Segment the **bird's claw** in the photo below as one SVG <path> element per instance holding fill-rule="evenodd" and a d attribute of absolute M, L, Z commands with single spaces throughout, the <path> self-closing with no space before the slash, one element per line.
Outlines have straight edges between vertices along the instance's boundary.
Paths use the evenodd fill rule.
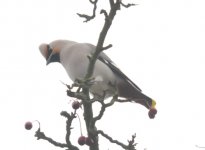
<path fill-rule="evenodd" d="M 95 82 L 95 78 L 93 76 L 92 78 L 84 79 L 76 79 L 74 83 L 74 86 L 77 86 L 83 88 L 88 88 L 92 86 Z"/>

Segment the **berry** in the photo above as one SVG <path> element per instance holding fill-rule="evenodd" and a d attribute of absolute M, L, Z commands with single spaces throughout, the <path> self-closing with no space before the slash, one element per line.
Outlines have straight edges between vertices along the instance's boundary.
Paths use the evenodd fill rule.
<path fill-rule="evenodd" d="M 86 137 L 84 136 L 80 136 L 78 139 L 78 144 L 82 146 L 83 145 L 86 143 Z"/>
<path fill-rule="evenodd" d="M 80 103 L 78 101 L 74 101 L 72 104 L 72 108 L 76 110 L 80 107 Z"/>
<path fill-rule="evenodd" d="M 92 140 L 90 137 L 86 137 L 85 142 L 86 145 L 90 146 L 94 144 L 93 138 Z"/>
<path fill-rule="evenodd" d="M 26 122 L 25 125 L 25 129 L 29 130 L 32 129 L 33 125 L 32 122 Z"/>
<path fill-rule="evenodd" d="M 157 109 L 155 108 L 150 108 L 150 109 L 148 113 L 150 119 L 154 119 L 156 114 L 157 114 Z"/>

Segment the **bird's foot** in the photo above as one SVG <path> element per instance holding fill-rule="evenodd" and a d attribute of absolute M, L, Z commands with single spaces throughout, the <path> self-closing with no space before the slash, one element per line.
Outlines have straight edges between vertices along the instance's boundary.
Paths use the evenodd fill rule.
<path fill-rule="evenodd" d="M 74 83 L 76 87 L 77 86 L 83 88 L 90 88 L 95 82 L 95 78 L 91 77 L 93 78 L 83 79 L 76 79 Z"/>

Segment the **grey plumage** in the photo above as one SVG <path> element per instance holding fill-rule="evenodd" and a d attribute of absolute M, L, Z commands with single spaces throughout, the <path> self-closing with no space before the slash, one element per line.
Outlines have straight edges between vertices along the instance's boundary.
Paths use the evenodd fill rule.
<path fill-rule="evenodd" d="M 141 89 L 122 72 L 112 61 L 105 53 L 101 52 L 95 64 L 93 75 L 94 79 L 95 79 L 95 83 L 91 86 L 90 91 L 92 94 L 102 96 L 106 90 L 106 97 L 112 96 L 117 89 L 118 96 L 131 100 L 135 102 L 143 105 L 149 109 L 155 106 L 155 101 L 150 98 L 142 93 Z M 79 43 L 71 41 L 65 40 L 57 40 L 47 44 L 41 44 L 39 48 L 42 54 L 46 59 L 48 64 L 52 62 L 59 62 L 62 64 L 70 78 L 74 81 L 77 79 L 81 79 L 85 77 L 89 63 L 88 56 L 95 52 L 95 46 L 91 44 L 85 43 Z M 53 52 L 48 52 L 51 50 Z"/>

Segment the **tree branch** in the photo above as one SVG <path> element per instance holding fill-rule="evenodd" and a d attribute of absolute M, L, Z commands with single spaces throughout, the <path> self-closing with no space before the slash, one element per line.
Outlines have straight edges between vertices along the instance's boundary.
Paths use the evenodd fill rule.
<path fill-rule="evenodd" d="M 107 19 L 108 18 L 108 14 L 107 14 L 106 10 L 102 9 L 100 12 L 100 14 L 104 14 L 105 18 Z"/>
<path fill-rule="evenodd" d="M 57 142 L 51 138 L 46 136 L 43 131 L 42 133 L 40 130 L 40 128 L 36 131 L 35 136 L 37 137 L 37 141 L 38 140 L 42 139 L 47 141 L 55 146 L 63 148 L 68 147 L 67 144 Z"/>
<path fill-rule="evenodd" d="M 112 143 L 114 143 L 120 146 L 124 149 L 127 149 L 128 148 L 127 145 L 126 145 L 122 143 L 117 140 L 115 140 L 110 136 L 109 135 L 104 133 L 102 130 L 98 130 L 97 133 L 98 134 L 100 134 L 107 139 Z"/>
<path fill-rule="evenodd" d="M 84 119 L 86 124 L 86 128 L 88 133 L 88 136 L 94 140 L 94 144 L 90 146 L 90 150 L 99 150 L 98 141 L 98 133 L 96 136 L 97 129 L 95 125 L 95 122 L 100 119 L 101 119 L 104 113 L 106 108 L 114 104 L 114 103 L 117 98 L 118 97 L 113 97 L 113 98 L 110 103 L 105 104 L 102 99 L 101 104 L 102 106 L 100 111 L 98 115 L 94 119 L 93 117 L 93 113 L 92 104 L 94 101 L 90 99 L 89 92 L 90 85 L 87 85 L 86 81 L 91 81 L 94 70 L 95 63 L 99 55 L 102 51 L 112 47 L 112 45 L 111 44 L 107 46 L 103 47 L 106 36 L 110 27 L 111 26 L 117 11 L 120 10 L 121 2 L 121 0 L 109 0 L 110 4 L 110 10 L 108 14 L 107 11 L 106 11 L 102 9 L 100 13 L 105 15 L 105 21 L 102 29 L 99 36 L 95 51 L 92 55 L 88 57 L 89 61 L 89 65 L 87 69 L 87 73 L 84 79 L 80 80 L 82 85 L 78 86 L 81 88 L 84 95 L 82 97 L 81 92 L 79 95 L 79 91 L 77 94 L 73 92 L 70 90 L 67 91 L 67 94 L 73 97 L 79 98 L 82 100 L 82 104 L 84 108 Z M 98 0 L 89 0 L 92 5 L 93 3 L 93 13 L 91 16 L 83 14 L 78 14 L 80 17 L 85 18 L 85 22 L 87 22 L 94 18 L 96 13 L 97 5 Z M 125 148 L 128 148 L 128 146 L 124 145 L 118 141 L 114 140 L 110 137 L 102 132 L 98 132 L 100 133 L 109 139 L 110 141 L 118 143 L 120 145 Z"/>
<path fill-rule="evenodd" d="M 102 48 L 102 50 L 106 50 L 112 47 L 112 44 L 110 44 Z"/>
<path fill-rule="evenodd" d="M 61 115 L 67 118 L 66 125 L 66 131 L 67 129 L 66 136 L 66 144 L 64 143 L 60 143 L 56 141 L 49 137 L 48 137 L 44 134 L 45 133 L 40 131 L 40 126 L 39 129 L 36 131 L 35 136 L 37 137 L 37 141 L 38 140 L 42 139 L 47 141 L 55 146 L 63 148 L 65 148 L 65 147 L 69 149 L 67 150 L 80 150 L 77 147 L 71 144 L 70 140 L 71 128 L 72 130 L 71 126 L 73 119 L 76 118 L 75 113 L 68 114 L 67 112 L 63 111 L 62 110 Z"/>
<path fill-rule="evenodd" d="M 109 13 L 108 18 L 105 19 L 105 22 L 102 30 L 99 36 L 98 42 L 94 53 L 89 59 L 89 65 L 87 71 L 87 73 L 84 79 L 85 81 L 90 79 L 92 77 L 94 70 L 95 63 L 97 59 L 99 54 L 103 51 L 103 46 L 105 39 L 105 38 L 110 27 L 115 16 L 119 6 L 120 6 L 120 0 L 117 0 L 113 7 L 111 7 L 111 9 Z M 82 100 L 82 102 L 84 109 L 84 119 L 86 123 L 87 133 L 88 131 L 88 136 L 92 138 L 94 140 L 94 144 L 90 146 L 90 150 L 98 150 L 99 148 L 98 143 L 98 139 L 97 135 L 92 134 L 95 133 L 97 129 L 93 121 L 93 115 L 92 104 L 90 103 L 84 103 L 86 102 Z M 83 88 L 83 92 L 88 98 L 90 101 L 89 94 L 89 88 Z M 97 4 L 97 0 L 95 1 Z"/>
<path fill-rule="evenodd" d="M 127 102 L 132 102 L 132 100 L 130 99 L 117 99 L 116 102 L 124 103 Z"/>
<path fill-rule="evenodd" d="M 128 140 L 128 150 L 136 150 L 135 145 L 136 147 L 137 143 L 135 143 L 136 134 L 134 134 L 133 136 L 132 134 L 132 139 L 130 140 Z"/>
<path fill-rule="evenodd" d="M 114 5 L 114 0 L 109 0 L 110 4 L 111 9 Z"/>
<path fill-rule="evenodd" d="M 136 146 L 137 143 L 135 143 L 136 134 L 132 135 L 132 139 L 130 140 L 128 140 L 128 145 L 126 145 L 122 143 L 117 140 L 115 140 L 110 136 L 102 131 L 103 130 L 99 130 L 98 129 L 97 134 L 100 134 L 107 139 L 112 143 L 114 143 L 122 147 L 123 149 L 128 150 L 136 150 L 135 146 Z"/>
<path fill-rule="evenodd" d="M 109 103 L 105 104 L 104 101 L 98 101 L 100 102 L 102 106 L 101 105 L 101 109 L 98 115 L 94 118 L 93 118 L 92 122 L 95 124 L 96 121 L 101 119 L 107 107 L 108 107 L 112 106 L 117 99 L 117 95 L 115 95 Z"/>
<path fill-rule="evenodd" d="M 97 7 L 97 4 L 98 0 L 93 0 L 95 1 L 89 0 L 92 5 L 93 3 L 93 10 L 92 15 L 89 15 L 77 13 L 78 16 L 86 19 L 85 20 L 84 22 L 87 22 L 95 18 L 96 11 Z"/>
<path fill-rule="evenodd" d="M 76 146 L 72 145 L 70 140 L 71 128 L 72 130 L 71 126 L 73 119 L 76 118 L 76 112 L 70 114 L 65 111 L 62 111 L 61 114 L 61 116 L 65 117 L 67 119 L 66 124 L 66 132 L 67 130 L 66 135 L 66 139 L 67 147 L 71 150 L 79 150 Z"/>
<path fill-rule="evenodd" d="M 108 16 L 106 20 L 105 18 L 105 22 L 102 30 L 99 36 L 98 42 L 96 48 L 95 52 L 90 59 L 90 63 L 88 68 L 87 73 L 85 77 L 85 79 L 87 79 L 91 78 L 92 75 L 94 70 L 94 66 L 99 54 L 103 51 L 103 46 L 105 39 L 106 36 L 110 27 L 115 16 L 118 9 L 119 9 L 120 5 L 120 0 L 116 0 L 116 3 L 112 4 L 112 6 Z"/>
<path fill-rule="evenodd" d="M 133 6 L 137 5 L 132 3 L 124 4 L 122 1 L 120 2 L 123 7 L 128 8 L 132 6 Z"/>

